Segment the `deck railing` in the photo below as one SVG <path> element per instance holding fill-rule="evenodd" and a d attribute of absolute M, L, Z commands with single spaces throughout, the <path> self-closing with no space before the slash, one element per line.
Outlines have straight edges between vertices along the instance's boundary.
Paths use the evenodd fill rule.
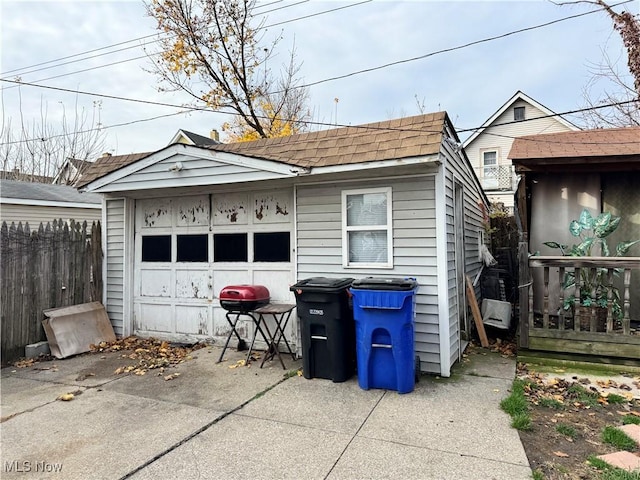
<path fill-rule="evenodd" d="M 558 256 L 536 256 L 528 258 L 528 266 L 535 281 L 520 286 L 528 289 L 528 296 L 521 295 L 521 304 L 525 297 L 528 305 L 524 319 L 526 324 L 521 331 L 526 337 L 522 343 L 526 348 L 562 352 L 592 354 L 640 359 L 640 333 L 637 329 L 640 318 L 633 318 L 632 298 L 637 302 L 638 296 L 635 292 L 638 288 L 637 280 L 632 280 L 632 271 L 640 271 L 640 257 L 580 257 Z M 568 288 L 563 288 L 567 274 L 572 275 L 576 284 Z M 600 277 L 597 283 L 593 281 L 596 276 Z"/>

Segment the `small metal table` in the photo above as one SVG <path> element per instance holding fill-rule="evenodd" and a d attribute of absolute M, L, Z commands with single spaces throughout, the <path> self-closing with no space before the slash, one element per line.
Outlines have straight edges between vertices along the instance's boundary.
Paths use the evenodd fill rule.
<path fill-rule="evenodd" d="M 249 362 L 258 331 L 268 346 L 270 342 L 268 338 L 260 327 L 259 320 L 251 311 L 227 311 L 225 316 L 227 321 L 231 327 L 222 351 L 217 363 L 221 363 L 232 336 L 235 334 L 238 340 L 238 345 L 237 350 L 240 351 L 246 349 L 246 344 L 236 329 L 238 321 L 240 321 L 242 316 L 248 317 L 256 326 L 249 350 L 244 364 L 249 364 Z"/>
<path fill-rule="evenodd" d="M 267 340 L 267 349 L 260 365 L 261 369 L 267 359 L 272 359 L 276 354 L 284 370 L 286 368 L 279 349 L 280 342 L 283 341 L 287 348 L 287 352 L 282 352 L 290 354 L 295 361 L 295 355 L 290 346 L 284 332 L 290 318 L 293 310 L 297 306 L 294 304 L 269 304 L 258 308 L 253 311 L 258 317 L 256 325 L 256 334 L 259 329 L 264 339 L 264 332 L 266 332 Z M 272 334 L 268 326 L 267 319 L 270 314 L 275 322 L 275 328 Z"/>

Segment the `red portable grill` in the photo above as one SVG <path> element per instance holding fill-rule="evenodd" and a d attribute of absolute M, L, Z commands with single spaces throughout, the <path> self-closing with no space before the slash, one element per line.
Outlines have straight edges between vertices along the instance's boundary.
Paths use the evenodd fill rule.
<path fill-rule="evenodd" d="M 233 312 L 247 313 L 267 304 L 270 302 L 270 292 L 265 286 L 259 285 L 236 285 L 234 286 L 227 286 L 222 289 L 219 294 L 220 304 L 224 309 Z"/>
<path fill-rule="evenodd" d="M 269 291 L 265 286 L 259 285 L 234 285 L 224 287 L 220 292 L 219 296 L 220 304 L 227 312 L 225 316 L 231 328 L 229 332 L 218 362 L 222 361 L 232 336 L 236 336 L 238 340 L 238 351 L 246 349 L 246 343 L 237 330 L 236 326 L 242 315 L 250 317 L 257 326 L 256 334 L 258 330 L 268 344 L 268 341 L 264 333 L 258 325 L 255 317 L 251 312 L 257 308 L 269 304 L 270 300 L 270 295 Z M 246 362 L 250 361 L 249 360 L 255 339 L 254 335 L 247 357 Z"/>

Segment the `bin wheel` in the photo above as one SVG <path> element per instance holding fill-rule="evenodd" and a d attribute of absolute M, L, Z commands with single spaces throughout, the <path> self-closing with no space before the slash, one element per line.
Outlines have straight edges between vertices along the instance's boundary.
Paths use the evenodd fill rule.
<path fill-rule="evenodd" d="M 246 343 L 244 339 L 240 339 L 238 342 L 237 351 L 243 351 L 247 350 L 247 347 Z"/>
<path fill-rule="evenodd" d="M 417 355 L 416 354 L 415 361 L 415 368 L 414 372 L 415 376 L 415 383 L 419 383 L 420 377 L 420 369 L 421 365 L 420 364 L 420 357 Z"/>

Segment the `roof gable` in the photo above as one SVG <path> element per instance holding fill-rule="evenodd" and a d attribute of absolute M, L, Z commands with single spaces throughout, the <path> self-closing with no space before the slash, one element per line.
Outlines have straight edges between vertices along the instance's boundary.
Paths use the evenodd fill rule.
<path fill-rule="evenodd" d="M 188 131 L 181 129 L 174 135 L 169 143 L 169 145 L 176 143 L 180 143 L 192 145 L 202 146 L 219 144 L 220 142 L 210 138 Z"/>
<path fill-rule="evenodd" d="M 520 91 L 518 91 L 506 102 L 491 116 L 469 137 L 463 142 L 463 148 L 465 148 L 469 145 L 488 128 L 494 125 L 500 117 L 518 102 L 524 102 L 539 110 L 546 116 L 553 116 L 554 119 L 566 127 L 571 130 L 580 130 L 576 126 L 566 120 L 551 110 L 527 95 Z"/>

